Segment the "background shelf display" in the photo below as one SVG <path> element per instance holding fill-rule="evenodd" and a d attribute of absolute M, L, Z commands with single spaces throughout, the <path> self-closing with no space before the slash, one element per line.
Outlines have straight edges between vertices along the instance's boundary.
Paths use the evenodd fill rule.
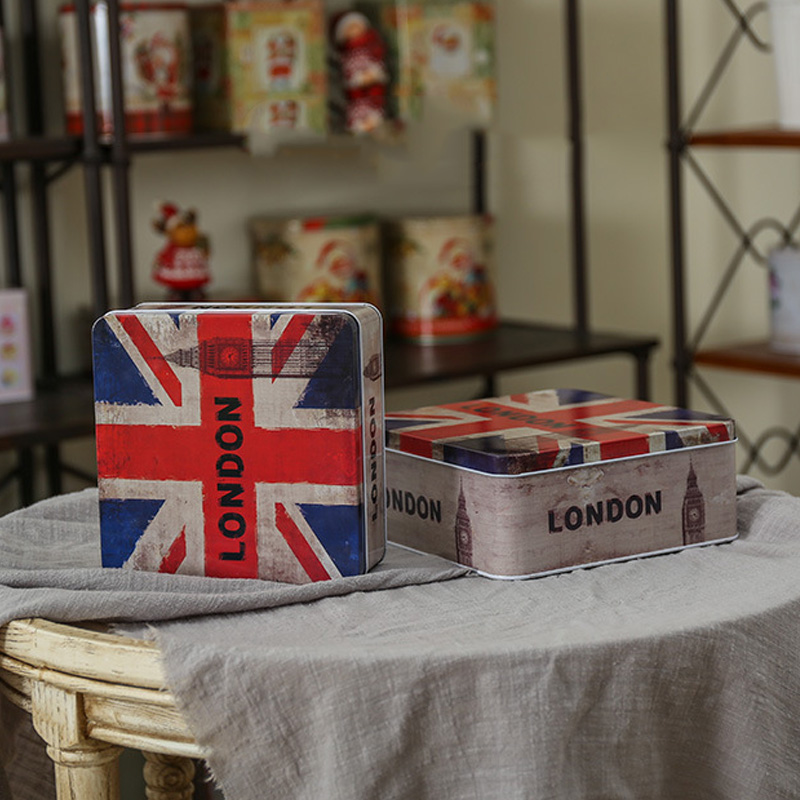
<path fill-rule="evenodd" d="M 769 124 L 707 130 L 697 129 L 698 122 L 735 55 L 739 42 L 748 41 L 760 52 L 770 54 L 770 46 L 757 35 L 753 26 L 757 18 L 767 13 L 767 3 L 756 3 L 745 12 L 732 0 L 719 0 L 732 16 L 732 32 L 698 93 L 695 103 L 684 117 L 681 106 L 681 26 L 679 16 L 680 0 L 665 0 L 670 184 L 670 209 L 674 364 L 676 405 L 688 406 L 690 385 L 696 386 L 717 413 L 733 415 L 697 367 L 707 367 L 788 378 L 800 378 L 800 356 L 775 351 L 768 341 L 740 341 L 709 347 L 703 346 L 713 319 L 727 296 L 737 272 L 747 258 L 763 265 L 767 260 L 754 244 L 754 236 L 769 228 L 784 244 L 794 240 L 800 223 L 800 206 L 785 223 L 771 218 L 762 219 L 748 227 L 739 218 L 722 191 L 693 155 L 694 148 L 786 151 L 800 148 L 800 131 Z M 695 331 L 691 335 L 688 317 L 688 279 L 692 270 L 687 264 L 685 250 L 691 234 L 684 218 L 685 201 L 684 166 L 695 177 L 737 240 L 733 255 L 721 275 Z M 766 474 L 773 475 L 783 470 L 793 455 L 800 455 L 800 429 L 792 431 L 782 426 L 772 426 L 754 437 L 737 424 L 737 432 L 746 457 L 740 470 L 746 472 L 755 464 Z M 776 444 L 782 452 L 770 462 L 764 457 L 765 449 Z"/>
<path fill-rule="evenodd" d="M 38 320 L 40 391 L 31 403 L 7 405 L 0 428 L 0 449 L 17 450 L 18 466 L 11 477 L 20 478 L 21 500 L 26 504 L 35 499 L 32 472 L 33 447 L 45 447 L 48 495 L 61 492 L 61 473 L 75 471 L 60 461 L 59 444 L 67 439 L 92 435 L 94 423 L 89 379 L 75 383 L 64 379 L 58 369 L 56 316 L 51 287 L 52 271 L 57 260 L 50 251 L 49 234 L 48 184 L 64 169 L 80 167 L 84 175 L 88 251 L 93 315 L 100 316 L 107 308 L 132 306 L 138 299 L 134 279 L 129 173 L 135 156 L 148 153 L 247 147 L 246 136 L 232 133 L 200 133 L 171 137 L 125 135 L 119 47 L 111 47 L 112 100 L 116 134 L 111 142 L 101 138 L 90 123 L 82 136 L 44 136 L 41 109 L 44 95 L 40 69 L 23 71 L 23 87 L 29 109 L 25 136 L 0 144 L 5 210 L 7 285 L 22 285 L 21 257 L 16 243 L 17 229 L 15 167 L 27 163 L 31 170 L 30 191 L 36 214 L 35 285 L 29 288 Z M 464 377 L 483 377 L 486 393 L 494 393 L 497 375 L 503 371 L 612 355 L 629 357 L 634 368 L 633 390 L 642 400 L 649 396 L 648 364 L 657 338 L 596 332 L 590 327 L 584 186 L 584 166 L 578 0 L 564 0 L 564 19 L 571 176 L 572 279 L 574 318 L 562 326 L 506 321 L 486 337 L 469 342 L 424 346 L 393 339 L 387 339 L 385 381 L 388 389 L 427 384 Z M 473 135 L 471 211 L 486 212 L 487 136 L 479 130 Z M 25 65 L 39 64 L 47 53 L 39 47 L 36 2 L 18 0 Z M 113 259 L 107 258 L 104 210 L 107 205 L 114 211 Z M 77 0 L 76 15 L 88 42 L 89 0 Z M 84 52 L 82 81 L 84 97 L 93 97 L 93 75 Z M 119 0 L 109 0 L 109 20 L 119 19 Z M 95 110 L 91 101 L 84 110 L 84 121 L 94 121 Z M 110 181 L 103 180 L 105 170 L 110 170 Z M 113 299 L 109 286 L 117 287 Z M 117 274 L 108 275 L 113 264 Z"/>

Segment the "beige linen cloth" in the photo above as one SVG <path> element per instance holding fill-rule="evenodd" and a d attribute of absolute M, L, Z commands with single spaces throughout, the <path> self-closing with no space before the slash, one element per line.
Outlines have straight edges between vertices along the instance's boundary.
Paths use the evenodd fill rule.
<path fill-rule="evenodd" d="M 96 493 L 89 491 L 50 500 L 0 520 L 0 620 L 35 614 L 61 620 L 96 619 L 153 621 L 121 628 L 159 639 L 169 685 L 198 741 L 210 751 L 209 763 L 228 800 L 388 800 L 602 800 L 768 800 L 800 797 L 800 500 L 743 477 L 738 480 L 738 541 L 528 581 L 504 582 L 465 575 L 445 563 L 391 548 L 385 563 L 369 576 L 307 587 L 121 572 L 73 565 L 97 563 Z"/>

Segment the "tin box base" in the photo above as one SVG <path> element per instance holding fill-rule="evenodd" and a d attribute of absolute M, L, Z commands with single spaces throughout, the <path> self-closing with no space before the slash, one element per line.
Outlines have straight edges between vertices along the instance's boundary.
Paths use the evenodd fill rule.
<path fill-rule="evenodd" d="M 443 557 L 492 578 L 522 579 L 736 539 L 735 441 L 519 475 L 489 475 L 391 449 L 387 450 L 387 529 L 390 542 Z"/>

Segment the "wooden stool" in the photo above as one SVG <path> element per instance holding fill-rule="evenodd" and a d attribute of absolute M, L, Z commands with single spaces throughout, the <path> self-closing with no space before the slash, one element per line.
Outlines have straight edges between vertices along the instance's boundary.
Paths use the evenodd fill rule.
<path fill-rule="evenodd" d="M 173 695 L 164 689 L 165 681 L 158 648 L 154 643 L 39 619 L 16 620 L 0 628 L 0 689 L 11 701 L 31 714 L 33 725 L 46 744 L 49 757 L 54 762 L 58 800 L 119 800 L 118 757 L 123 747 L 141 750 L 146 758 L 144 772 L 148 800 L 190 800 L 193 795 L 194 761 L 204 756 L 176 707 Z"/>

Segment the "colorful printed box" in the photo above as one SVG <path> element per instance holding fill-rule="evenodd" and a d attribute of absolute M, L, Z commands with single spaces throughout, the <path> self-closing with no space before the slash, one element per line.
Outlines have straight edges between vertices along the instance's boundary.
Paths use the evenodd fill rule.
<path fill-rule="evenodd" d="M 376 218 L 369 216 L 337 216 L 288 219 L 257 218 L 250 221 L 254 268 L 260 299 L 287 302 L 368 302 L 380 308 L 382 293 L 381 230 Z"/>
<path fill-rule="evenodd" d="M 492 120 L 496 90 L 495 67 L 495 5 L 489 0 L 433 0 L 429 2 L 406 2 L 402 0 L 361 0 L 355 6 L 369 16 L 386 38 L 389 48 L 394 84 L 395 115 L 404 120 L 415 120 L 422 117 L 424 108 L 431 103 L 477 124 L 486 124 Z"/>
<path fill-rule="evenodd" d="M 27 292 L 22 288 L 0 290 L 0 403 L 30 400 L 34 394 Z"/>
<path fill-rule="evenodd" d="M 382 337 L 380 314 L 370 305 L 290 305 L 144 304 L 133 309 L 110 312 L 96 322 L 93 332 L 96 424 L 103 566 L 220 577 L 255 578 L 300 583 L 360 574 L 374 566 L 383 555 L 385 536 L 383 441 Z"/>
<path fill-rule="evenodd" d="M 465 340 L 486 334 L 497 326 L 493 272 L 494 239 L 492 218 L 487 215 L 461 215 L 463 216 L 409 218 L 387 222 L 385 226 L 386 256 L 386 294 L 392 331 L 402 337 L 425 343 Z"/>
<path fill-rule="evenodd" d="M 550 390 L 432 407 L 387 415 L 387 528 L 390 541 L 467 565 L 490 577 L 523 578 L 731 540 L 736 537 L 734 421 L 695 411 L 573 390 Z"/>
<path fill-rule="evenodd" d="M 126 129 L 129 133 L 153 133 L 183 135 L 191 131 L 193 123 L 192 108 L 189 14 L 186 3 L 164 2 L 150 3 L 124 2 L 120 4 L 120 41 Z M 83 107 L 77 15 L 74 3 L 60 7 L 60 20 L 64 91 L 67 133 L 78 134 L 83 132 Z M 95 90 L 99 133 L 105 136 L 113 135 L 113 110 L 109 46 L 110 32 L 108 7 L 105 2 L 91 5 L 91 20 L 95 67 Z"/>
<path fill-rule="evenodd" d="M 191 14 L 195 60 L 195 99 L 197 125 L 203 129 L 265 132 L 299 130 L 321 134 L 327 131 L 327 75 L 325 59 L 326 42 L 323 3 L 319 0 L 266 0 L 262 2 L 235 2 L 191 8 Z"/>

